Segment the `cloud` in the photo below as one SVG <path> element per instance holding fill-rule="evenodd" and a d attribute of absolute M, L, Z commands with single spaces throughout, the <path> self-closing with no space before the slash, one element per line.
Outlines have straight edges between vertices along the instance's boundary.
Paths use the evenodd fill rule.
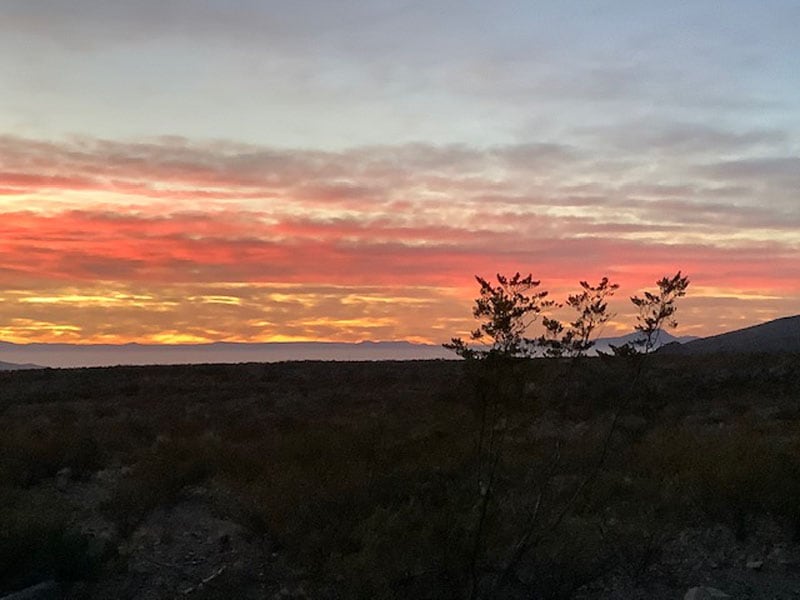
<path fill-rule="evenodd" d="M 746 180 L 760 182 L 767 185 L 773 182 L 793 184 L 797 185 L 800 180 L 800 158 L 793 156 L 773 156 L 724 161 L 700 166 L 698 170 L 720 180 L 733 181 Z"/>
<path fill-rule="evenodd" d="M 770 149 L 785 143 L 788 137 L 786 132 L 778 129 L 747 129 L 740 131 L 727 129 L 705 123 L 673 121 L 655 119 L 650 118 L 617 123 L 612 127 L 578 128 L 576 133 L 593 139 L 596 144 L 613 148 L 616 152 L 632 153 L 665 154 L 669 156 L 682 155 L 711 155 L 730 154 L 762 148 Z"/>
<path fill-rule="evenodd" d="M 439 226 L 395 226 L 390 220 L 361 222 L 357 219 L 322 221 L 311 218 L 265 223 L 253 216 L 228 213 L 197 215 L 177 213 L 170 216 L 130 216 L 78 211 L 46 217 L 30 213 L 6 214 L 0 227 L 3 243 L 3 266 L 11 271 L 61 279 L 88 281 L 212 282 L 233 281 L 309 282 L 347 285 L 384 284 L 450 284 L 474 272 L 490 272 L 504 263 L 520 269 L 531 263 L 551 277 L 579 279 L 582 269 L 598 270 L 623 260 L 627 269 L 644 264 L 649 269 L 692 263 L 696 270 L 705 267 L 713 281 L 721 266 L 734 264 L 741 268 L 750 263 L 770 268 L 768 279 L 774 281 L 779 276 L 771 272 L 781 267 L 783 273 L 794 274 L 792 251 L 780 244 L 700 246 L 696 244 L 668 244 L 620 239 L 620 229 L 578 234 L 571 219 L 559 235 L 534 235 L 545 228 L 536 223 L 530 226 L 531 235 L 526 235 L 519 219 L 509 221 L 512 229 L 473 229 Z M 757 277 L 758 266 L 746 276 Z"/>
<path fill-rule="evenodd" d="M 608 275 L 632 293 L 680 267 L 705 289 L 759 291 L 761 296 L 800 297 L 796 208 L 750 201 L 756 177 L 765 170 L 791 179 L 792 159 L 748 163 L 743 172 L 724 163 L 693 165 L 694 177 L 657 182 L 626 169 L 623 181 L 592 169 L 596 161 L 579 147 L 556 144 L 523 144 L 486 147 L 420 144 L 355 148 L 338 152 L 276 149 L 224 142 L 205 143 L 173 138 L 128 143 L 81 138 L 52 143 L 3 135 L 0 139 L 0 187 L 8 192 L 0 197 L 0 289 L 17 290 L 29 300 L 6 301 L 6 325 L 19 318 L 56 324 L 42 329 L 45 338 L 64 325 L 62 334 L 96 340 L 121 339 L 153 340 L 162 331 L 181 331 L 198 339 L 249 339 L 272 337 L 343 339 L 449 336 L 445 329 L 455 323 L 467 326 L 474 274 L 521 271 L 535 273 L 557 294 L 568 293 L 578 280 Z M 265 286 L 289 286 L 296 299 L 259 296 Z M 117 290 L 117 301 L 97 302 L 104 290 Z M 752 294 L 748 306 L 774 306 Z M 698 304 L 699 311 L 714 324 L 713 311 Z M 409 301 L 403 290 L 427 289 Z M 21 325 L 13 336 L 34 335 Z M 303 288 L 329 291 L 303 296 Z M 146 323 L 136 324 L 149 313 L 158 314 Z"/>
<path fill-rule="evenodd" d="M 415 287 L 369 287 L 316 286 L 304 284 L 261 285 L 187 284 L 152 287 L 142 284 L 136 286 L 52 288 L 47 296 L 43 292 L 11 291 L 0 297 L 0 336 L 15 341 L 48 341 L 58 332 L 58 339 L 86 342 L 160 342 L 167 331 L 172 333 L 174 343 L 179 335 L 192 337 L 194 341 L 238 340 L 247 341 L 288 339 L 333 340 L 387 339 L 394 337 L 438 341 L 431 332 L 442 319 L 449 316 L 452 323 L 469 326 L 469 317 L 447 289 Z M 225 298 L 226 302 L 208 301 L 215 298 Z"/>
<path fill-rule="evenodd" d="M 4 3 L 0 31 L 0 72 L 13 82 L 0 99 L 2 129 L 50 137 L 76 131 L 118 139 L 136 135 L 167 133 L 214 138 L 223 136 L 286 147 L 338 147 L 419 141 L 490 146 L 501 143 L 572 145 L 582 130 L 599 132 L 592 146 L 596 152 L 613 143 L 624 149 L 647 144 L 648 150 L 709 152 L 718 147 L 757 148 L 778 144 L 796 130 L 793 57 L 798 50 L 793 28 L 798 9 L 786 0 L 776 1 L 767 12 L 740 4 L 723 15 L 695 2 L 678 7 L 628 4 L 596 6 L 590 11 L 575 1 L 543 5 L 517 1 L 489 4 L 477 2 L 344 2 L 164 1 L 10 0 Z"/>

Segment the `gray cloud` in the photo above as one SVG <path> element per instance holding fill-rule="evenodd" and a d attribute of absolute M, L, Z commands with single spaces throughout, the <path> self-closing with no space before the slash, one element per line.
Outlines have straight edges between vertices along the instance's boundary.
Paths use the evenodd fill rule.
<path fill-rule="evenodd" d="M 225 1 L 12 0 L 4 3 L 0 29 L 0 76 L 14 82 L 0 103 L 5 125 L 40 133 L 76 131 L 103 136 L 169 133 L 208 137 L 232 137 L 268 144 L 326 147 L 385 143 L 390 140 L 491 145 L 508 141 L 574 144 L 568 138 L 577 127 L 609 127 L 620 148 L 654 146 L 677 152 L 777 143 L 769 132 L 779 131 L 797 105 L 793 74 L 784 60 L 798 51 L 790 24 L 798 9 L 789 2 L 776 2 L 766 11 L 741 6 L 729 14 L 711 15 L 705 6 L 691 3 L 679 7 L 628 3 L 596 7 L 590 12 L 579 2 L 534 4 L 518 0 L 494 5 L 473 1 L 418 2 Z M 687 124 L 683 128 L 647 129 L 653 117 Z M 629 139 L 629 124 L 639 119 L 644 132 Z M 737 123 L 737 131 L 714 131 L 725 120 Z M 762 132 L 765 113 L 771 124 Z"/>
<path fill-rule="evenodd" d="M 589 136 L 595 144 L 610 147 L 625 153 L 667 154 L 680 157 L 703 155 L 718 155 L 759 149 L 781 147 L 789 140 L 786 132 L 778 129 L 750 129 L 742 131 L 735 131 L 702 123 L 661 121 L 652 119 L 640 119 L 635 121 L 623 122 L 611 127 L 578 129 L 577 134 Z"/>
<path fill-rule="evenodd" d="M 713 177 L 725 180 L 732 180 L 737 181 L 741 180 L 760 181 L 766 183 L 773 181 L 800 184 L 800 158 L 793 156 L 787 156 L 752 158 L 719 162 L 698 167 L 700 171 Z"/>
<path fill-rule="evenodd" d="M 200 210 L 220 209 L 227 202 L 250 202 L 248 210 L 259 210 L 266 201 L 283 201 L 283 210 L 336 206 L 361 213 L 368 223 L 371 209 L 400 220 L 404 214 L 390 208 L 396 202 L 417 219 L 432 218 L 458 207 L 463 218 L 472 218 L 483 210 L 502 211 L 504 206 L 523 213 L 540 214 L 557 208 L 570 209 L 597 222 L 622 224 L 634 216 L 643 227 L 651 222 L 784 230 L 798 223 L 796 192 L 800 187 L 800 160 L 789 156 L 707 163 L 687 152 L 658 163 L 658 172 L 630 156 L 617 171 L 600 169 L 589 148 L 546 143 L 494 146 L 483 148 L 455 145 L 412 144 L 355 148 L 338 152 L 275 149 L 229 142 L 200 143 L 174 137 L 133 143 L 81 138 L 60 142 L 47 142 L 0 135 L 0 156 L 5 171 L 0 172 L 0 187 L 19 192 L 53 189 L 74 189 L 180 201 L 175 207 L 185 212 L 193 205 Z M 699 137 L 733 145 L 738 138 L 701 132 Z"/>

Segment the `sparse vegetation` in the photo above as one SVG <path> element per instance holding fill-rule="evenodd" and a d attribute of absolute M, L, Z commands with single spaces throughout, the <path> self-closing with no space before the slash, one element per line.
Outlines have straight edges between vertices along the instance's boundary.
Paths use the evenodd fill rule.
<path fill-rule="evenodd" d="M 146 588 L 152 597 L 171 598 L 211 577 L 196 597 L 272 597 L 283 590 L 316 598 L 461 598 L 469 593 L 476 518 L 480 509 L 474 446 L 481 405 L 473 373 L 460 361 L 393 363 L 315 363 L 33 371 L 0 374 L 3 518 L 0 522 L 1 593 L 50 578 L 83 583 L 67 586 L 75 598 L 134 598 Z M 800 471 L 797 356 L 682 357 L 649 355 L 646 393 L 627 406 L 612 437 L 612 449 L 589 490 L 579 495 L 556 531 L 552 524 L 594 464 L 634 366 L 627 360 L 584 358 L 578 370 L 564 360 L 512 361 L 515 376 L 532 384 L 503 391 L 510 400 L 498 425 L 504 444 L 476 571 L 487 595 L 538 504 L 533 544 L 498 597 L 555 598 L 601 598 L 607 589 L 640 590 L 630 595 L 673 599 L 708 578 L 734 596 L 745 587 L 736 577 L 752 553 L 784 552 L 760 573 L 764 591 L 771 575 L 790 577 L 798 554 L 796 497 Z M 236 528 L 218 535 L 187 536 L 212 518 Z M 709 550 L 684 542 L 717 530 L 712 568 Z M 562 381 L 568 371 L 574 383 L 565 403 Z M 195 517 L 198 502 L 209 509 Z"/>
<path fill-rule="evenodd" d="M 95 577 L 103 559 L 91 545 L 89 539 L 71 526 L 69 512 L 51 495 L 39 490 L 23 490 L 10 486 L 2 486 L 0 490 L 0 590 L 15 589 L 50 579 L 70 581 Z"/>

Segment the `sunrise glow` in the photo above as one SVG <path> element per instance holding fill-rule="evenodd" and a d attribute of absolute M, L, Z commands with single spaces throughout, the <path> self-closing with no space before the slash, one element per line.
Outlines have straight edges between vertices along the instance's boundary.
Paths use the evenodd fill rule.
<path fill-rule="evenodd" d="M 519 2 L 487 13 L 475 3 L 448 17 L 418 3 L 393 11 L 383 2 L 366 11 L 357 4 L 309 11 L 211 1 L 204 10 L 188 11 L 191 35 L 149 2 L 139 12 L 99 3 L 84 15 L 56 2 L 46 10 L 14 1 L 0 28 L 0 340 L 13 342 L 128 343 L 198 343 L 218 341 L 393 340 L 439 343 L 470 330 L 475 274 L 531 272 L 556 299 L 603 275 L 620 284 L 609 331 L 629 332 L 633 320 L 627 297 L 680 269 L 693 281 L 680 313 L 681 334 L 705 335 L 800 312 L 800 77 L 788 64 L 800 51 L 784 2 L 756 17 L 744 9 L 719 17 L 691 4 L 673 9 L 682 26 L 663 32 L 661 8 L 630 5 L 624 20 L 618 8 L 590 15 L 586 29 L 570 17 L 571 3 L 552 3 L 542 14 Z M 565 47 L 546 24 L 554 20 L 581 41 Z"/>

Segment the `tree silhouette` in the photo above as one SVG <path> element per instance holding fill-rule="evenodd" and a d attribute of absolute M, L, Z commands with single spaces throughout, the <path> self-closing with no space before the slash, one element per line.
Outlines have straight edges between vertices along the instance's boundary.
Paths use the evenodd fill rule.
<path fill-rule="evenodd" d="M 489 356 L 512 357 L 530 356 L 534 350 L 532 342 L 525 338 L 525 332 L 542 311 L 556 304 L 546 299 L 548 291 L 537 291 L 540 281 L 534 280 L 531 273 L 524 277 L 518 272 L 510 278 L 497 273 L 497 286 L 479 276 L 475 277 L 480 287 L 480 295 L 475 301 L 473 316 L 481 322 L 477 329 L 471 332 L 470 341 L 484 344 L 488 349 L 476 349 L 460 338 L 454 338 L 443 346 L 454 351 L 460 356 L 467 359 L 484 358 Z"/>
<path fill-rule="evenodd" d="M 632 296 L 630 299 L 638 311 L 635 328 L 641 335 L 636 341 L 619 346 L 611 346 L 613 354 L 618 356 L 635 354 L 639 353 L 648 354 L 654 350 L 658 343 L 659 337 L 664 327 L 676 328 L 678 324 L 674 316 L 677 311 L 676 300 L 681 297 L 685 296 L 690 280 L 679 271 L 672 277 L 666 276 L 657 281 L 658 293 L 645 291 L 642 296 Z"/>
<path fill-rule="evenodd" d="M 612 283 L 604 276 L 597 285 L 593 286 L 584 280 L 580 282 L 582 292 L 569 296 L 565 304 L 575 310 L 578 314 L 577 318 L 566 326 L 561 321 L 544 316 L 542 322 L 546 333 L 539 338 L 538 343 L 544 350 L 545 356 L 557 357 L 566 356 L 575 357 L 582 356 L 595 345 L 593 338 L 599 327 L 612 318 L 613 314 L 608 312 L 608 300 L 620 286 Z"/>

